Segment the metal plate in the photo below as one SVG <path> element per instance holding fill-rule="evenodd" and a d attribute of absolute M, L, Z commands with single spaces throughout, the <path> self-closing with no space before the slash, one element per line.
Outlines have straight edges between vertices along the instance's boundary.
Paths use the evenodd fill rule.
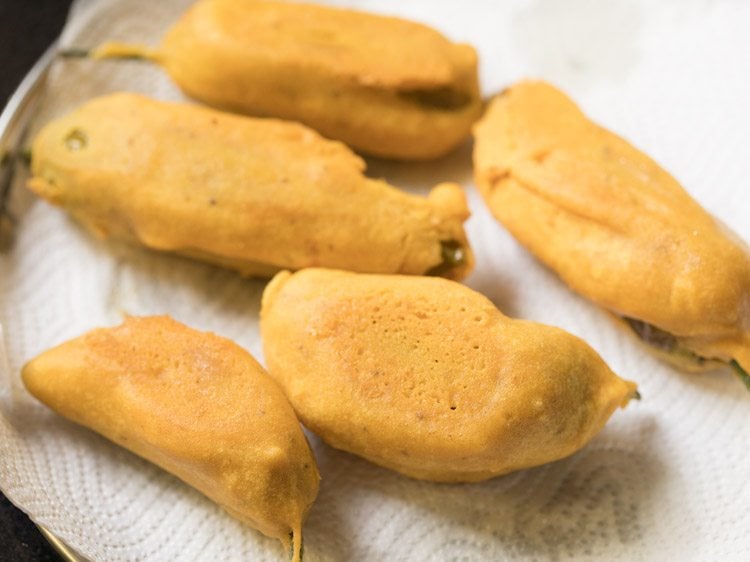
<path fill-rule="evenodd" d="M 26 134 L 30 118 L 39 101 L 47 73 L 58 53 L 57 41 L 55 41 L 31 69 L 9 100 L 0 117 L 0 250 L 9 246 L 12 240 L 14 220 L 7 206 L 15 170 L 21 156 L 21 147 Z M 66 562 L 86 562 L 84 558 L 79 555 L 42 525 L 35 523 L 43 536 Z"/>

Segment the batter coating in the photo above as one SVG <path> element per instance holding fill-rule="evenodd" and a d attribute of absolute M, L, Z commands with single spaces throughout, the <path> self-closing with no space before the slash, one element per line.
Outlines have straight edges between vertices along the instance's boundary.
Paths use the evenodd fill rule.
<path fill-rule="evenodd" d="M 477 481 L 563 458 L 582 448 L 602 427 L 617 407 L 624 406 L 635 394 L 635 384 L 619 379 L 584 341 L 560 329 L 505 317 L 487 298 L 461 284 L 438 278 L 368 275 L 320 269 L 308 269 L 296 273 L 280 272 L 263 292 L 261 328 L 269 374 L 279 382 L 303 423 L 329 444 L 415 478 L 449 482 Z"/>
<path fill-rule="evenodd" d="M 159 102 L 136 94 L 120 93 L 98 98 L 47 125 L 33 141 L 31 190 L 54 204 L 64 208 L 94 234 L 193 257 L 255 276 L 270 276 L 281 269 L 326 266 L 365 272 L 435 274 L 460 279 L 472 269 L 473 259 L 462 225 L 469 213 L 463 192 L 457 184 L 440 184 L 425 198 L 406 194 L 382 181 L 364 177 L 365 163 L 341 143 L 324 139 L 303 125 L 276 120 L 244 117 L 186 104 Z"/>
<path fill-rule="evenodd" d="M 563 279 L 574 290 L 623 318 L 638 336 L 656 347 L 681 367 L 706 367 L 715 361 L 732 364 L 750 387 L 750 378 L 744 373 L 750 369 L 750 257 L 747 246 L 689 196 L 676 180 L 643 153 L 619 137 L 591 122 L 566 95 L 544 82 L 520 82 L 494 99 L 475 129 L 474 177 L 491 211 L 519 241 Z"/>
<path fill-rule="evenodd" d="M 43 353 L 25 366 L 21 375 L 28 391 L 64 417 L 89 428 L 168 471 L 205 494 L 233 516 L 293 549 L 293 560 L 300 560 L 301 526 L 317 494 L 320 479 L 314 457 L 292 409 L 281 390 L 251 355 L 229 340 L 191 329 L 167 317 L 129 318 L 119 327 L 94 330 Z"/>
<path fill-rule="evenodd" d="M 252 115 L 279 117 L 303 122 L 327 137 L 341 140 L 358 151 L 378 156 L 409 160 L 433 159 L 446 153 L 468 138 L 471 125 L 480 115 L 482 106 L 478 84 L 476 51 L 468 45 L 452 43 L 436 31 L 419 23 L 346 9 L 299 3 L 252 0 L 199 0 L 169 30 L 157 50 L 116 43 L 104 44 L 93 53 L 98 58 L 137 56 L 150 59 L 162 65 L 178 86 L 189 95 L 215 107 Z"/>

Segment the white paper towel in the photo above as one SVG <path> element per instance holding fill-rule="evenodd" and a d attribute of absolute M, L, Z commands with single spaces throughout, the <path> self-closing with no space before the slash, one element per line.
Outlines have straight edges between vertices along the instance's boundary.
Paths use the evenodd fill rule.
<path fill-rule="evenodd" d="M 472 184 L 469 145 L 438 162 L 412 165 L 372 161 L 368 172 L 422 195 L 438 181 L 453 180 L 466 184 L 473 214 L 467 226 L 478 264 L 467 284 L 489 296 L 505 313 L 561 326 L 589 341 L 618 373 L 639 382 L 644 399 L 615 414 L 603 432 L 580 453 L 554 464 L 471 485 L 441 485 L 411 480 L 312 440 L 323 478 L 320 494 L 305 527 L 306 561 L 465 560 L 747 560 L 750 552 L 750 433 L 747 429 L 750 396 L 729 372 L 684 375 L 656 361 L 596 307 L 570 293 L 554 275 L 537 263 L 488 215 Z M 0 316 L 8 355 L 0 357 L 0 487 L 17 504 L 91 560 L 284 560 L 282 546 L 233 520 L 201 495 L 159 469 L 51 413 L 22 391 L 18 378 L 21 365 L 38 352 L 96 326 L 118 324 L 124 314 L 169 314 L 192 326 L 230 337 L 262 359 L 257 320 L 263 283 L 198 263 L 91 239 L 62 212 L 16 188 L 13 205 L 21 220 L 14 251 L 0 256 Z M 746 240 L 750 240 L 748 178 L 750 174 L 750 4 L 740 1 L 553 0 L 449 2 L 371 0 L 336 3 L 418 19 L 479 48 L 484 93 L 489 94 L 524 76 L 547 78 L 567 90 L 591 117 L 634 142 L 672 172 L 696 198 Z M 180 94 L 159 69 L 139 62 L 64 61 L 54 67 L 36 126 L 93 96 L 120 89 L 143 91 L 163 99 L 180 99 Z M 108 38 L 153 44 L 188 4 L 187 0 L 78 1 L 62 38 L 66 46 L 90 47 Z"/>

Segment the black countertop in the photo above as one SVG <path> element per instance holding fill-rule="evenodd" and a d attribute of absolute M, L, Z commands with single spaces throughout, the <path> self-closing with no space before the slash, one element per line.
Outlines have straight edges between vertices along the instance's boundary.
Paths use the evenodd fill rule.
<path fill-rule="evenodd" d="M 64 23 L 71 0 L 0 0 L 0 95 L 0 103 L 3 107 L 26 73 L 59 33 Z M 61 559 L 38 531 L 25 514 L 13 506 L 7 498 L 0 493 L 0 560 L 17 562 L 46 561 L 57 562 Z"/>

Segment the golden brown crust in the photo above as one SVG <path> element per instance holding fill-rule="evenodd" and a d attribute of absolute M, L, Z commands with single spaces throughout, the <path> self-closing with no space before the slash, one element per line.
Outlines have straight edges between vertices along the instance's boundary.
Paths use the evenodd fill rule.
<path fill-rule="evenodd" d="M 29 362 L 23 369 L 23 382 L 33 395 L 68 419 L 85 426 L 167 470 L 224 507 L 233 516 L 288 545 L 290 533 L 297 532 L 317 494 L 319 477 L 315 460 L 294 413 L 281 390 L 248 353 L 230 341 L 209 333 L 197 332 L 167 317 L 128 318 L 120 327 L 95 330 L 48 351 Z"/>
<path fill-rule="evenodd" d="M 462 285 L 436 278 L 366 275 L 319 269 L 309 269 L 293 274 L 282 272 L 271 281 L 262 297 L 261 324 L 265 356 L 271 375 L 280 383 L 302 421 L 328 443 L 415 478 L 442 481 L 476 481 L 562 458 L 581 448 L 601 429 L 614 410 L 632 398 L 636 386 L 617 377 L 593 350 L 581 340 L 559 329 L 504 317 L 488 299 Z"/>
<path fill-rule="evenodd" d="M 308 3 L 249 0 L 206 0 L 196 3 L 182 17 L 179 26 L 189 28 L 198 36 L 208 35 L 208 30 L 221 30 L 212 38 L 225 41 L 235 46 L 247 57 L 272 58 L 282 65 L 309 67 L 329 76 L 364 85 L 401 89 L 410 89 L 449 86 L 455 78 L 450 56 L 454 45 L 433 29 L 418 23 L 390 17 Z M 408 49 L 404 49 L 404 41 L 408 41 Z"/>
<path fill-rule="evenodd" d="M 574 290 L 619 315 L 644 321 L 676 336 L 683 345 L 708 358 L 725 361 L 743 354 L 750 325 L 750 262 L 746 246 L 695 202 L 669 173 L 624 140 L 591 122 L 563 93 L 543 82 L 520 82 L 494 99 L 475 129 L 475 180 L 492 212 L 521 243 L 558 274 Z"/>
<path fill-rule="evenodd" d="M 341 140 L 356 149 L 377 156 L 419 160 L 440 157 L 464 140 L 481 111 L 476 52 L 470 46 L 453 44 L 433 29 L 413 22 L 344 9 L 304 4 L 250 0 L 203 0 L 196 3 L 167 33 L 157 54 L 151 57 L 160 62 L 179 86 L 190 95 L 216 107 L 253 115 L 267 115 L 300 121 L 318 130 L 324 136 Z"/>
<path fill-rule="evenodd" d="M 280 269 L 319 266 L 387 273 L 423 274 L 442 263 L 442 242 L 455 241 L 464 250 L 465 262 L 445 272 L 446 277 L 463 278 L 471 269 L 473 261 L 462 225 L 469 213 L 462 190 L 455 184 L 440 184 L 427 199 L 406 194 L 381 181 L 364 177 L 364 162 L 341 143 L 326 140 L 303 125 L 278 120 L 243 117 L 190 105 L 159 102 L 134 94 L 121 93 L 98 98 L 46 126 L 34 140 L 30 188 L 48 201 L 65 208 L 93 233 L 206 260 L 248 274 L 269 276 Z"/>

